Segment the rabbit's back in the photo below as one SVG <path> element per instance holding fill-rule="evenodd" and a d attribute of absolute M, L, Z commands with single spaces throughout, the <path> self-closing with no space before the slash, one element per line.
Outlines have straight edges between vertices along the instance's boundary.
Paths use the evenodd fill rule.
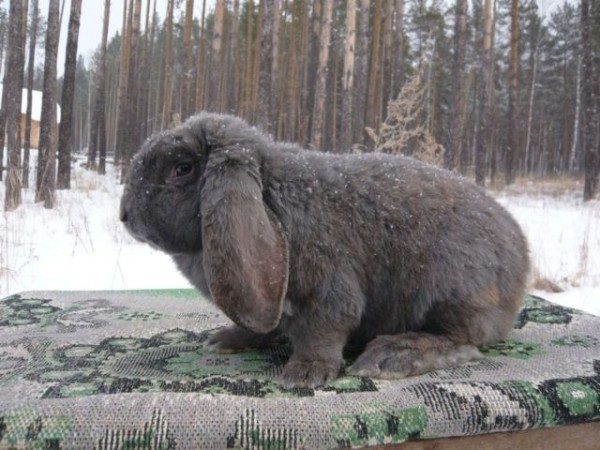
<path fill-rule="evenodd" d="M 514 293 L 523 290 L 528 269 L 527 245 L 520 228 L 504 208 L 471 183 L 447 171 L 423 164 L 411 158 L 378 154 L 352 155 L 333 155 L 316 152 L 280 152 L 273 158 L 267 174 L 267 202 L 282 222 L 290 247 L 290 274 L 288 297 L 293 304 L 309 304 L 316 290 L 327 289 L 341 272 L 355 278 L 364 294 L 363 305 L 352 305 L 362 310 L 368 334 L 390 333 L 418 327 L 436 302 L 460 302 L 494 286 L 506 301 L 513 301 Z"/>

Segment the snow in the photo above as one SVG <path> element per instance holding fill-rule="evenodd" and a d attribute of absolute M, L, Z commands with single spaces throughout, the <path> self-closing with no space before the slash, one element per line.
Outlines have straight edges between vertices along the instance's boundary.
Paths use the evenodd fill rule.
<path fill-rule="evenodd" d="M 43 95 L 41 91 L 36 90 L 32 90 L 32 120 L 39 122 L 41 121 L 42 103 L 42 99 Z M 28 92 L 27 88 L 23 88 L 22 93 L 21 114 L 25 115 L 27 111 L 27 96 Z M 57 102 L 56 109 L 57 119 L 57 123 L 61 122 L 60 121 L 61 115 L 61 107 Z M 2 97 L 3 86 L 0 82 L 0 98 Z"/>
<path fill-rule="evenodd" d="M 24 190 L 24 204 L 14 212 L 3 212 L 0 228 L 0 296 L 26 290 L 105 290 L 122 289 L 185 288 L 192 287 L 176 269 L 168 256 L 136 241 L 125 231 L 118 219 L 118 206 L 123 187 L 116 182 L 116 175 L 112 164 L 107 167 L 108 175 L 103 177 L 81 168 L 82 160 L 78 161 L 72 173 L 72 189 L 68 191 L 57 191 L 56 209 L 49 210 L 34 202 L 34 189 Z M 0 198 L 4 200 L 4 183 L 0 183 Z M 33 150 L 34 159 L 38 153 Z"/>
<path fill-rule="evenodd" d="M 533 293 L 564 306 L 568 306 L 600 315 L 600 201 L 596 200 L 584 203 L 582 199 L 582 188 L 558 193 L 531 192 L 530 188 L 525 195 L 513 192 L 496 195 L 497 200 L 511 212 L 523 229 L 529 241 L 532 264 L 539 277 L 547 279 L 557 284 L 565 292 L 553 293 L 533 290 Z"/>
<path fill-rule="evenodd" d="M 68 191 L 57 191 L 57 206 L 53 211 L 33 202 L 33 189 L 24 190 L 24 204 L 14 212 L 3 213 L 0 222 L 0 296 L 26 290 L 103 290 L 124 289 L 191 288 L 187 281 L 177 270 L 168 256 L 136 241 L 130 237 L 118 220 L 118 208 L 122 187 L 117 183 L 114 168 L 109 164 L 107 176 L 103 177 L 82 168 L 83 159 L 79 159 L 72 172 L 72 189 Z M 561 293 L 533 292 L 554 302 L 600 315 L 600 202 L 596 201 L 583 204 L 579 191 L 567 191 L 561 194 L 538 192 L 527 189 L 525 193 L 512 191 L 495 193 L 495 197 L 515 216 L 529 239 L 532 261 L 538 276 L 552 281 L 565 290 Z M 4 184 L 0 182 L 0 199 L 4 200 Z"/>

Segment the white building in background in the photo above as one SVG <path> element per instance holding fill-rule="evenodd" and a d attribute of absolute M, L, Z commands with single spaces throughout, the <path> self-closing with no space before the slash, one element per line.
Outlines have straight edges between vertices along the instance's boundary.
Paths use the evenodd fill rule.
<path fill-rule="evenodd" d="M 31 148 L 38 149 L 39 147 L 40 128 L 42 105 L 42 91 L 32 90 L 32 117 L 31 140 Z M 25 126 L 25 122 L 27 107 L 27 89 L 24 88 L 23 91 L 21 109 L 21 142 L 24 142 Z M 61 107 L 57 104 L 57 114 L 56 127 L 60 123 L 61 113 Z M 2 97 L 3 85 L 0 82 L 0 98 Z"/>

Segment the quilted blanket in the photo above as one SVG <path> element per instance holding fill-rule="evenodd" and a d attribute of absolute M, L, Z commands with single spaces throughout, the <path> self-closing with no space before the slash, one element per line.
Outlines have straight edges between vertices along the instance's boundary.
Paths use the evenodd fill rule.
<path fill-rule="evenodd" d="M 215 308 L 192 291 L 82 292 L 31 292 L 0 299 L 0 448 L 186 448 L 267 448 L 272 449 L 357 447 L 419 439 L 481 434 L 588 422 L 600 419 L 600 318 L 548 303 L 540 298 L 528 296 L 510 338 L 483 350 L 484 358 L 461 366 L 407 379 L 391 381 L 343 376 L 322 389 L 283 389 L 274 381 L 290 352 L 285 345 L 230 355 L 213 354 L 203 346 L 210 334 L 230 322 Z"/>

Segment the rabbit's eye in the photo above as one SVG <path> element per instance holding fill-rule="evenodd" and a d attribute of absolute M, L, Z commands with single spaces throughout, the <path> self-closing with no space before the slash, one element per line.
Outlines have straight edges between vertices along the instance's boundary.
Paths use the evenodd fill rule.
<path fill-rule="evenodd" d="M 174 169 L 174 174 L 172 174 L 176 177 L 182 177 L 187 175 L 191 173 L 193 169 L 193 168 L 192 164 L 188 163 L 179 163 Z"/>

